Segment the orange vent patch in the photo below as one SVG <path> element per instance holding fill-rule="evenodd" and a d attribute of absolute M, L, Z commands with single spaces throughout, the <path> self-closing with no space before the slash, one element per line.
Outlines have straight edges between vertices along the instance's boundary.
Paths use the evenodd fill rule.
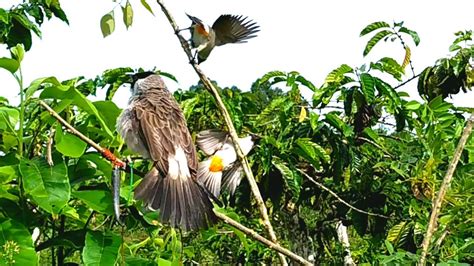
<path fill-rule="evenodd" d="M 209 170 L 212 172 L 221 172 L 223 169 L 223 161 L 221 157 L 216 155 L 211 158 L 211 164 L 210 162 Z"/>

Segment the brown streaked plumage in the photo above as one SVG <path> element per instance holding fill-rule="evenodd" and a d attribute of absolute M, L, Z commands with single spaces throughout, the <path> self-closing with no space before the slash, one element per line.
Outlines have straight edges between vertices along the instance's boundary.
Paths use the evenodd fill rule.
<path fill-rule="evenodd" d="M 152 72 L 134 76 L 134 83 L 132 83 L 132 96 L 127 107 L 118 119 L 117 128 L 129 148 L 154 162 L 154 166 L 135 189 L 135 198 L 143 201 L 149 208 L 160 211 L 160 218 L 162 222 L 187 230 L 206 227 L 217 220 L 213 212 L 213 206 L 204 190 L 197 184 L 196 177 L 198 165 L 195 148 L 184 117 L 178 104 L 169 91 L 160 77 Z"/>

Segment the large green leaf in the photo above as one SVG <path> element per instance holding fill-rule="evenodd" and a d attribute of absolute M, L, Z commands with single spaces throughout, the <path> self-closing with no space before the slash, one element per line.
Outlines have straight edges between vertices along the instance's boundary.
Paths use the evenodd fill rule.
<path fill-rule="evenodd" d="M 50 166 L 45 159 L 36 158 L 31 160 L 23 159 L 20 162 L 20 173 L 23 178 L 23 187 L 27 195 L 31 196 L 34 201 L 43 209 L 50 213 L 58 214 L 70 199 L 70 186 L 65 163 L 59 158 L 55 158 L 54 166 Z"/>
<path fill-rule="evenodd" d="M 15 165 L 8 165 L 4 166 L 1 166 L 0 169 L 0 184 L 4 184 L 8 183 L 14 179 L 17 178 L 17 170 L 16 172 L 17 166 Z"/>
<path fill-rule="evenodd" d="M 392 31 L 387 30 L 383 30 L 374 35 L 368 42 L 364 50 L 363 55 L 366 56 L 379 41 L 388 36 L 392 34 L 393 34 Z"/>
<path fill-rule="evenodd" d="M 91 209 L 108 215 L 114 215 L 113 206 L 113 200 L 111 192 L 106 190 L 80 190 L 78 191 L 73 191 L 72 196 L 82 201 Z"/>
<path fill-rule="evenodd" d="M 7 219 L 9 220 L 3 220 L 0 224 L 0 247 L 2 247 L 0 254 L 4 255 L 0 257 L 0 265 L 38 265 L 38 257 L 35 251 L 33 244 L 32 237 L 27 228 L 22 224 L 18 221 Z M 11 259 L 8 258 L 7 254 L 12 254 Z"/>
<path fill-rule="evenodd" d="M 67 87 L 62 85 L 57 79 L 56 77 L 51 76 L 49 77 L 45 77 L 36 79 L 33 81 L 31 83 L 27 89 L 26 92 L 26 97 L 28 98 L 32 96 L 34 92 L 41 88 L 41 85 L 46 84 L 49 86 L 53 86 L 62 87 L 61 89 L 63 90 L 67 90 L 68 89 Z"/>
<path fill-rule="evenodd" d="M 102 117 L 107 125 L 109 129 L 114 129 L 116 126 L 117 117 L 120 115 L 121 111 L 114 102 L 110 101 L 95 101 L 97 102 L 93 102 L 93 106 L 94 105 L 98 111 L 98 112 Z"/>
<path fill-rule="evenodd" d="M 378 21 L 380 22 L 375 22 L 368 25 L 361 31 L 360 36 L 363 36 L 375 30 L 382 28 L 390 28 L 390 25 L 387 23 L 383 21 Z"/>
<path fill-rule="evenodd" d="M 106 135 L 112 139 L 114 138 L 113 130 L 110 129 L 102 115 L 97 109 L 92 102 L 88 99 L 74 87 L 56 86 L 52 86 L 44 89 L 40 95 L 40 98 L 44 99 L 48 98 L 57 99 L 68 99 L 73 100 L 72 104 L 74 104 L 89 114 L 94 115 L 97 119 L 103 130 L 105 131 Z"/>
<path fill-rule="evenodd" d="M 74 158 L 77 158 L 83 155 L 87 146 L 86 143 L 76 136 L 69 133 L 63 133 L 59 124 L 56 129 L 55 136 L 55 146 L 58 151 L 64 155 Z"/>
<path fill-rule="evenodd" d="M 9 107 L 4 106 L 0 106 L 0 130 L 7 130 L 10 132 L 14 133 L 16 124 L 19 122 L 19 112 L 17 109 Z"/>
<path fill-rule="evenodd" d="M 119 249 L 122 242 L 120 236 L 116 235 L 111 232 L 90 231 L 86 233 L 85 245 L 82 254 L 83 261 L 85 265 L 95 265 L 99 266 L 102 265 L 106 266 L 111 265 L 115 265 L 118 258 L 119 253 Z"/>
<path fill-rule="evenodd" d="M 18 61 L 14 59 L 3 57 L 1 58 L 0 59 L 0 68 L 1 68 L 5 69 L 13 74 L 17 71 L 20 65 Z"/>
<path fill-rule="evenodd" d="M 371 75 L 366 73 L 362 73 L 360 76 L 361 88 L 362 91 L 368 104 L 370 104 L 374 101 L 375 97 L 375 83 L 374 79 Z"/>

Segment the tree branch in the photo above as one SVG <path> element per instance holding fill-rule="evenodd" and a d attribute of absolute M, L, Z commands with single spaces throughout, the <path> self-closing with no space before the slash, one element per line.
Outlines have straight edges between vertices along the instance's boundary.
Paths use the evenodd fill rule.
<path fill-rule="evenodd" d="M 261 236 L 254 231 L 244 226 L 236 221 L 225 215 L 219 212 L 215 212 L 216 216 L 224 222 L 239 230 L 249 236 L 262 243 L 268 247 L 280 253 L 285 255 L 295 261 L 301 264 L 306 265 L 313 265 L 313 264 L 289 250 Z"/>
<path fill-rule="evenodd" d="M 219 213 L 214 210 L 216 216 L 224 222 L 236 228 L 241 231 L 245 234 L 262 243 L 270 248 L 275 250 L 280 253 L 285 255 L 294 260 L 302 264 L 307 265 L 313 265 L 307 261 L 303 258 L 293 253 L 289 250 L 259 235 L 254 231 L 246 227 L 234 220 L 221 213 Z M 100 152 L 107 149 L 102 147 L 93 141 L 77 130 L 71 125 L 66 121 L 47 104 L 44 101 L 40 100 L 40 104 L 55 118 L 63 125 L 70 130 L 70 132 Z M 86 227 L 89 222 L 95 212 L 92 212 L 86 223 Z M 126 163 L 116 158 L 116 162 L 125 164 Z M 127 167 L 121 169 L 129 169 L 129 165 L 125 166 Z M 107 157 L 105 158 L 114 163 L 111 159 Z"/>
<path fill-rule="evenodd" d="M 384 215 L 368 212 L 355 207 L 344 200 L 340 197 L 334 192 L 333 191 L 322 184 L 313 179 L 313 178 L 303 171 L 299 169 L 297 170 L 301 173 L 313 183 L 322 189 L 326 191 L 336 198 L 339 201 L 351 209 L 360 213 L 362 213 L 367 215 L 380 217 L 382 218 L 389 219 L 390 217 Z"/>
<path fill-rule="evenodd" d="M 430 244 L 432 236 L 437 227 L 437 220 L 446 192 L 450 185 L 454 173 L 467 140 L 471 133 L 474 121 L 474 112 L 473 112 L 467 122 L 464 129 L 461 137 L 455 151 L 451 162 L 449 166 L 446 174 L 441 185 L 436 198 L 433 204 L 433 208 L 431 213 L 429 222 L 426 234 L 422 243 L 422 251 L 418 265 L 422 266 L 426 264 L 426 258 Z"/>
<path fill-rule="evenodd" d="M 179 32 L 179 29 L 174 19 L 163 3 L 163 0 L 157 0 L 157 2 L 168 19 L 169 22 L 179 40 L 184 51 L 187 55 L 190 63 L 199 77 L 205 87 L 214 97 L 217 103 L 218 108 L 222 115 L 228 128 L 230 134 L 237 154 L 242 165 L 246 176 L 250 185 L 250 187 L 257 203 L 263 223 L 267 231 L 272 242 L 277 243 L 277 238 L 269 219 L 268 212 L 256 182 L 245 155 L 244 155 L 238 142 L 238 137 L 232 120 L 223 102 L 217 89 L 194 61 L 191 50 L 188 43 Z M 287 263 L 284 256 L 281 255 L 279 254 L 280 261 L 282 265 L 287 265 Z"/>

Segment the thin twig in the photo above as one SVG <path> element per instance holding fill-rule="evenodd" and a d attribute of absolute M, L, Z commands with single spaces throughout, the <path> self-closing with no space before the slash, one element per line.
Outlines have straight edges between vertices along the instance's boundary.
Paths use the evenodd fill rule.
<path fill-rule="evenodd" d="M 72 133 L 80 138 L 88 144 L 98 151 L 106 158 L 114 164 L 121 167 L 121 168 L 125 168 L 127 164 L 113 155 L 108 149 L 104 148 L 97 144 L 86 136 L 84 135 L 73 127 L 66 121 L 47 104 L 43 101 L 39 100 L 40 105 L 42 106 L 54 117 L 62 124 Z"/>
<path fill-rule="evenodd" d="M 422 251 L 418 265 L 422 266 L 426 264 L 426 258 L 432 237 L 434 232 L 437 228 L 437 220 L 446 192 L 450 185 L 454 172 L 455 171 L 461 155 L 467 141 L 467 140 L 471 133 L 474 121 L 474 112 L 473 112 L 467 122 L 464 129 L 461 137 L 455 151 L 451 162 L 449 166 L 446 174 L 441 185 L 436 198 L 433 204 L 433 209 L 432 209 L 428 226 L 422 245 Z"/>
<path fill-rule="evenodd" d="M 52 157 L 52 148 L 53 140 L 55 132 L 55 129 L 52 127 L 51 127 L 49 136 L 48 136 L 46 153 L 46 157 L 47 161 L 50 166 L 53 166 L 54 164 Z"/>
<path fill-rule="evenodd" d="M 261 236 L 253 230 L 246 227 L 236 221 L 225 215 L 221 213 L 215 211 L 216 216 L 226 223 L 246 234 L 250 236 L 270 248 L 280 253 L 285 255 L 295 261 L 301 264 L 306 265 L 314 265 L 298 255 L 276 243 L 273 242 Z"/>
<path fill-rule="evenodd" d="M 165 6 L 162 0 L 157 0 L 157 1 L 168 20 L 174 32 L 179 40 L 184 51 L 187 55 L 190 63 L 199 77 L 205 87 L 214 97 L 217 103 L 217 106 L 221 113 L 232 138 L 235 149 L 243 168 L 253 194 L 257 203 L 263 223 L 267 231 L 272 242 L 277 243 L 277 238 L 269 219 L 268 212 L 252 172 L 245 155 L 244 155 L 238 142 L 238 137 L 232 120 L 228 112 L 218 91 L 206 75 L 202 71 L 196 62 L 194 61 L 191 50 L 188 43 L 180 33 L 177 24 L 171 14 Z M 284 256 L 279 254 L 280 261 L 282 265 L 287 265 L 287 263 Z"/>
<path fill-rule="evenodd" d="M 420 75 L 421 74 L 416 74 L 418 75 L 415 75 L 403 82 L 393 88 L 395 90 L 401 87 L 415 79 L 419 77 Z"/>
<path fill-rule="evenodd" d="M 355 207 L 344 200 L 334 192 L 333 191 L 322 184 L 313 179 L 313 178 L 303 171 L 299 169 L 297 170 L 301 173 L 313 183 L 322 189 L 326 191 L 336 198 L 339 201 L 351 209 L 360 213 L 367 214 L 365 215 L 375 216 L 387 219 L 391 218 L 389 217 L 384 215 L 368 212 Z"/>
<path fill-rule="evenodd" d="M 247 228 L 236 221 L 235 221 L 223 214 L 215 211 L 216 216 L 226 223 L 240 230 L 244 233 L 258 241 L 264 244 L 270 248 L 288 256 L 296 261 L 305 265 L 311 265 L 311 263 L 305 260 L 301 257 L 293 253 L 287 249 L 259 235 L 252 230 Z M 63 125 L 70 130 L 70 132 L 99 151 L 105 149 L 93 141 L 74 128 L 68 122 L 63 119 L 48 105 L 44 102 L 40 100 L 40 104 L 49 111 L 51 115 L 55 118 Z M 86 229 L 93 216 L 96 213 L 93 211 L 88 218 L 84 229 Z M 127 168 L 129 167 L 127 164 Z"/>

